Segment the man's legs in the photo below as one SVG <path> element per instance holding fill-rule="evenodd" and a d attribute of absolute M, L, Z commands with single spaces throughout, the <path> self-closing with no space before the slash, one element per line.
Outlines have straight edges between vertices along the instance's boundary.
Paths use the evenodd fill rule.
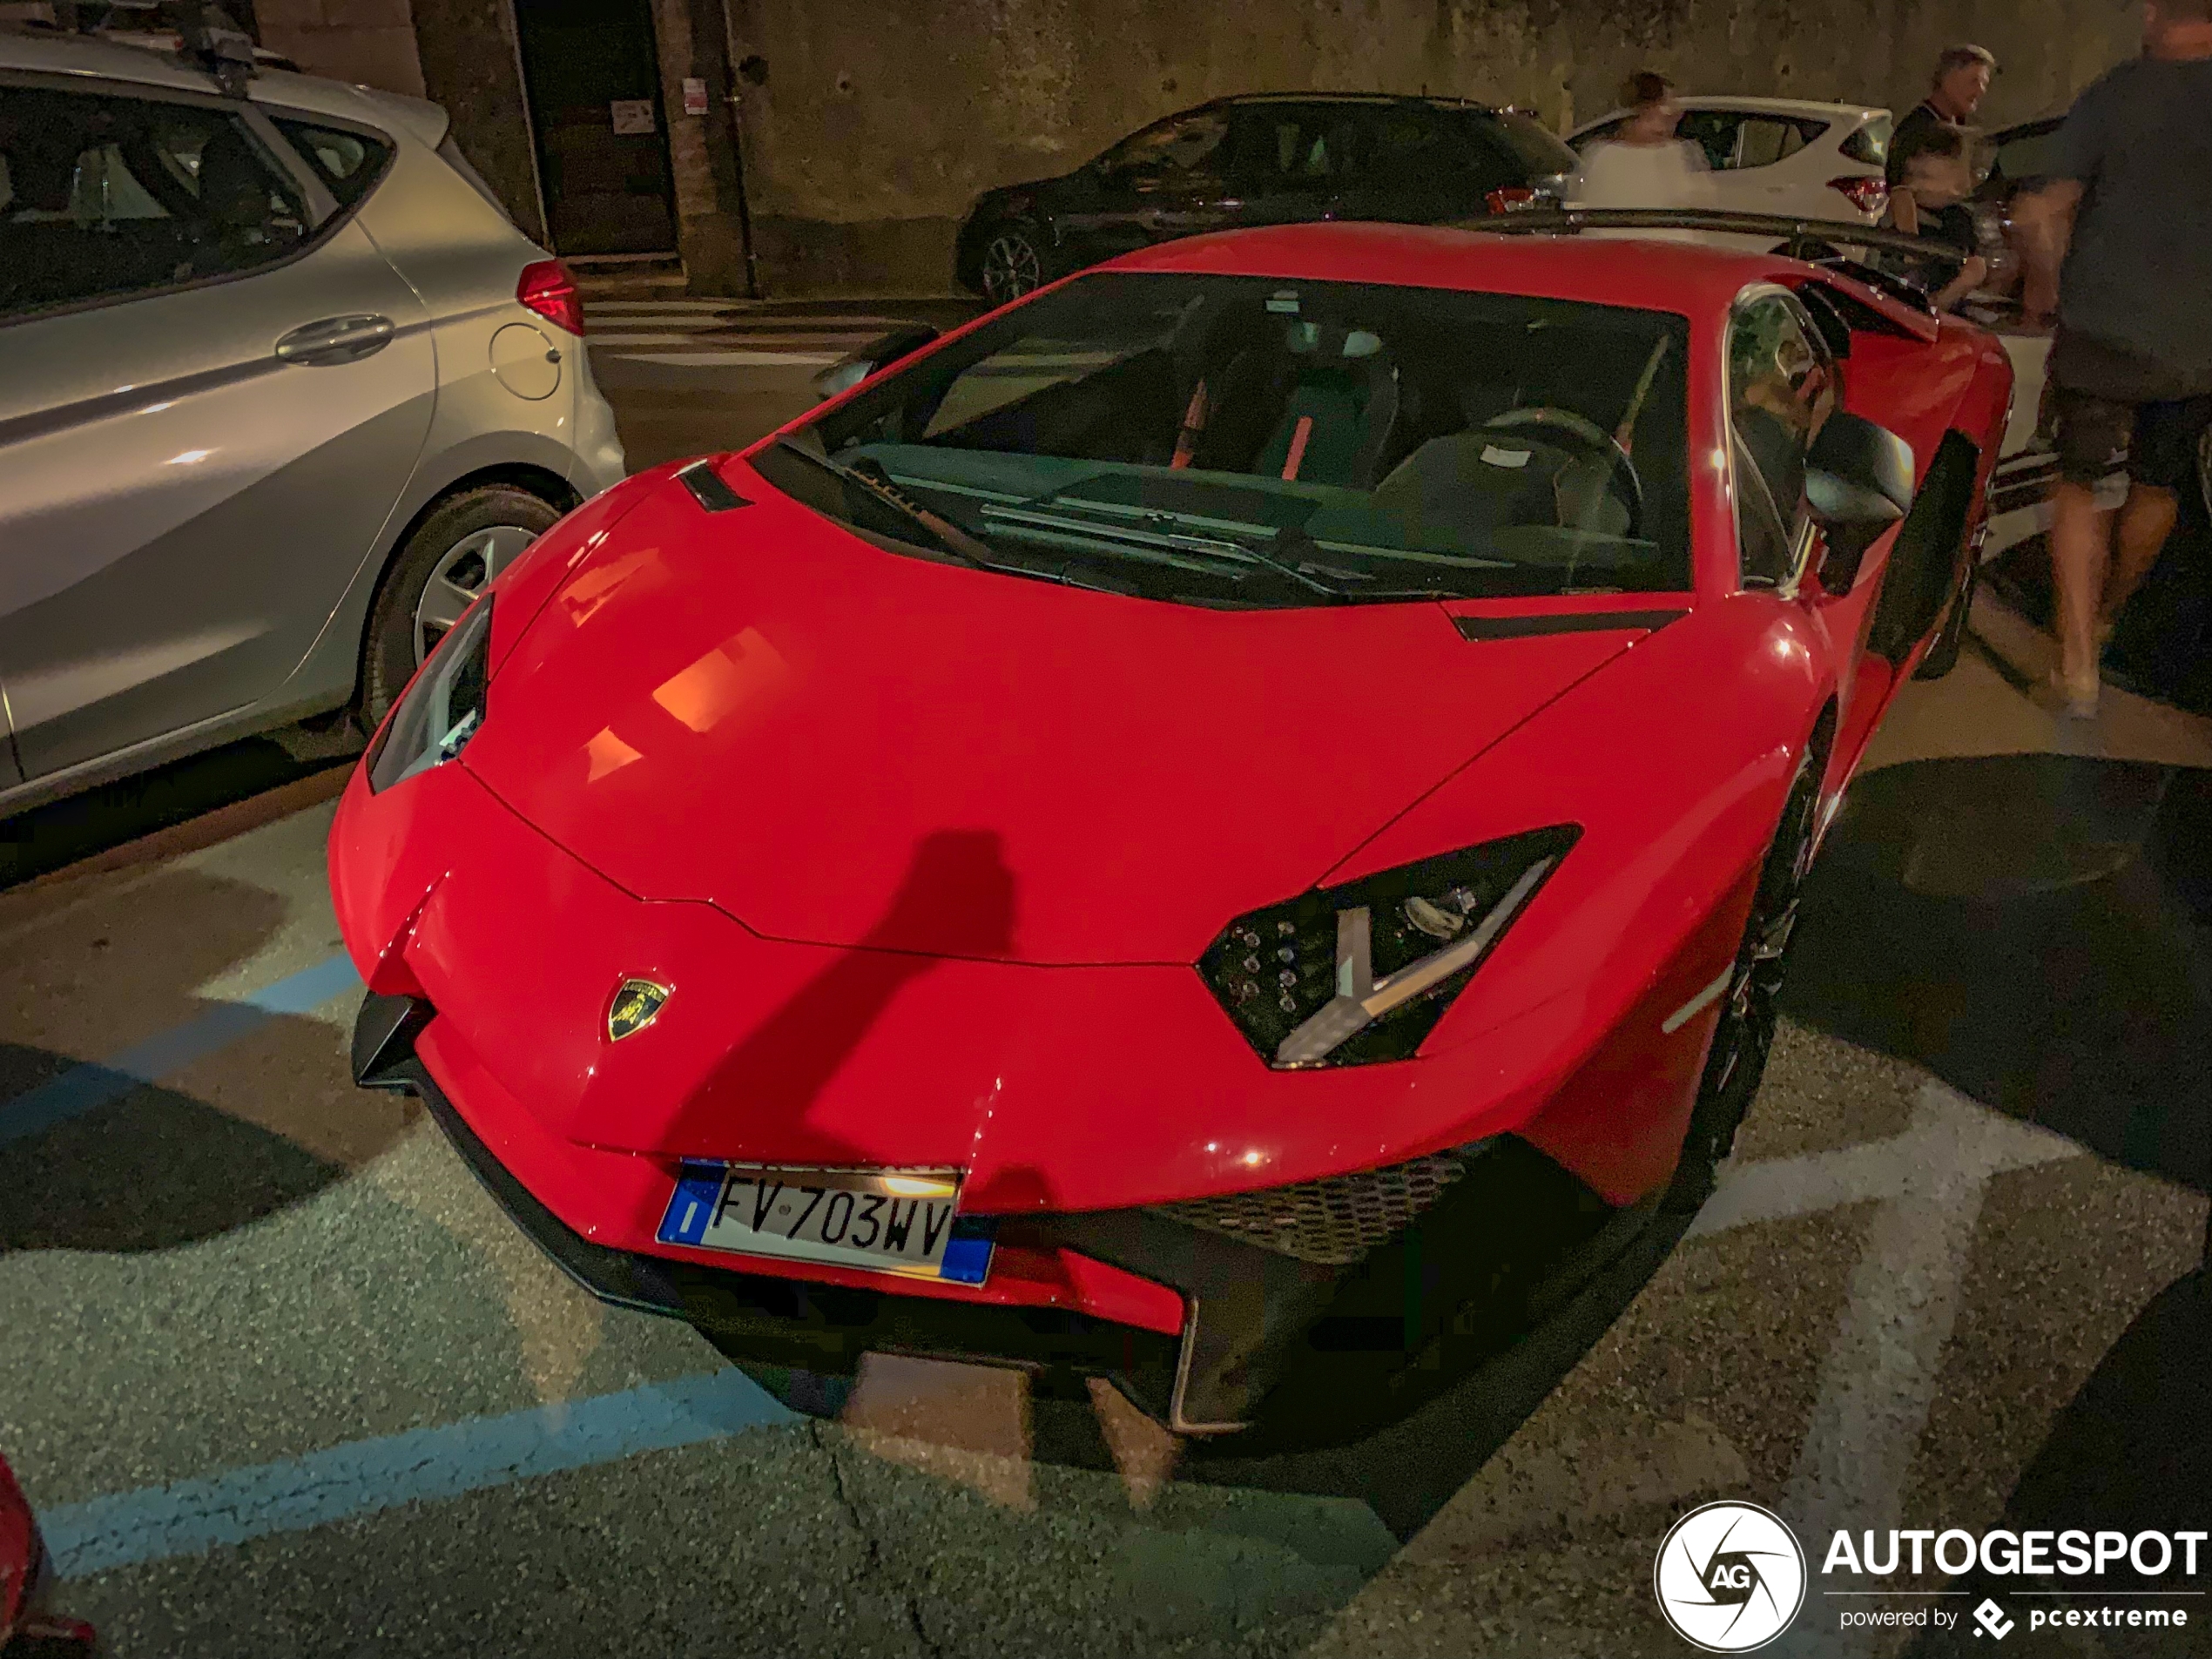
<path fill-rule="evenodd" d="M 2107 632 L 2129 599 L 2155 564 L 2179 516 L 2179 498 L 2175 489 L 2134 481 L 2118 516 L 2116 556 L 2104 593 L 2100 617 L 2100 633 Z"/>
<path fill-rule="evenodd" d="M 2053 494 L 2054 520 L 2050 536 L 2057 601 L 2055 624 L 2061 651 L 2057 685 L 2070 714 L 2084 717 L 2095 713 L 2099 691 L 2099 618 L 2110 563 L 2111 514 L 2097 503 L 2097 486 L 2128 461 L 2136 419 L 2135 408 L 2124 402 L 2087 395 L 2054 383 L 2053 399 L 2061 479 Z M 2153 526 L 2138 510 L 2136 529 L 2139 539 Z"/>
<path fill-rule="evenodd" d="M 2101 620 L 2105 632 L 2157 562 L 2179 516 L 2179 490 L 2198 487 L 2198 447 L 2208 425 L 2212 423 L 2212 396 L 2148 404 L 2137 411 L 2129 457 L 2130 490 L 2119 517 L 2117 556 L 2104 593 Z"/>
<path fill-rule="evenodd" d="M 2060 688 L 2073 712 L 2094 713 L 2099 690 L 2097 629 L 2100 597 L 2104 588 L 2109 542 L 2109 514 L 2098 507 L 2095 485 L 2063 480 L 2055 489 L 2051 539 L 2057 601 L 2056 619 L 2060 651 Z"/>

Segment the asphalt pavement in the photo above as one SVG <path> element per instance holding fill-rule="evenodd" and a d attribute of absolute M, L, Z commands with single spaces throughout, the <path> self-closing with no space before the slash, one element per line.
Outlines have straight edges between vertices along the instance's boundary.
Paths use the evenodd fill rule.
<path fill-rule="evenodd" d="M 1836 827 L 1808 895 L 1784 1037 L 1718 1195 L 1681 1238 L 1654 1238 L 1526 1345 L 1379 1441 L 1329 1456 L 1256 1465 L 1182 1451 L 1111 1397 L 1031 1399 L 1013 1373 L 905 1360 L 872 1362 L 835 1420 L 793 1415 L 683 1326 L 602 1306 L 575 1288 L 504 1219 L 413 1103 L 351 1088 L 344 1049 L 359 989 L 339 950 L 321 867 L 338 768 L 234 750 L 0 828 L 0 1434 L 57 1553 L 64 1604 L 100 1625 L 115 1655 L 1679 1655 L 1651 1597 L 1654 1551 L 1676 1515 L 1706 1499 L 1752 1499 L 1798 1529 L 1993 1527 L 2041 1490 L 2100 1492 L 2116 1460 L 2148 1526 L 2202 1524 L 2202 1488 L 2163 1490 L 2156 1457 L 2114 1458 L 2097 1426 L 2181 1448 L 2204 1432 L 2206 1376 L 2137 1358 L 2202 1283 L 2207 1238 L 2206 1079 L 2212 1069 L 2212 746 L 2204 731 L 2117 697 L 2094 743 L 2054 721 L 1980 648 L 1946 682 L 1911 687 Z M 807 375 L 902 309 L 676 306 L 651 297 L 594 307 L 595 359 L 638 463 L 743 442 L 806 407 Z M 1909 1632 L 1844 1635 L 1821 1586 L 1781 1652 L 1901 1652 Z"/>

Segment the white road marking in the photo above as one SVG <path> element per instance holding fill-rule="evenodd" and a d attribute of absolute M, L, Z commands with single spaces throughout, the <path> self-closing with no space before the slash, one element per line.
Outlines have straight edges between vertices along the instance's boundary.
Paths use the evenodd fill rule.
<path fill-rule="evenodd" d="M 690 367 L 785 366 L 821 366 L 839 361 L 839 354 L 732 350 L 702 350 L 654 353 L 634 351 L 610 352 L 606 354 L 626 361 Z"/>
<path fill-rule="evenodd" d="M 740 302 L 726 300 L 674 297 L 626 300 L 594 299 L 587 291 L 584 297 L 589 310 L 602 312 L 667 310 L 706 311 L 737 308 Z"/>
<path fill-rule="evenodd" d="M 1986 1109 L 1932 1080 L 1921 1088 L 1912 1130 L 1892 1142 L 1851 1151 L 1885 1154 L 1850 1166 L 1865 1197 L 1877 1184 L 1892 1190 L 1870 1224 L 1839 1325 L 1821 1372 L 1819 1393 L 1781 1507 L 1810 1554 L 1819 1555 L 1837 1529 L 1885 1531 L 1902 1525 L 1906 1485 L 1939 1380 L 1988 1184 L 1996 1174 L 2080 1152 L 2063 1139 Z M 1825 1627 L 1816 1620 L 1799 1631 L 1800 1651 L 1855 1655 L 1872 1644 L 1871 1635 Z M 1797 1184 L 1797 1197 L 1823 1209 L 1845 1197 L 1831 1179 Z"/>
<path fill-rule="evenodd" d="M 1730 1165 L 1686 1237 L 1696 1238 L 1757 1221 L 1793 1218 L 1851 1204 L 1926 1195 L 1948 1179 L 1946 1163 L 1959 1156 L 1962 1136 L 1954 1116 L 1939 1112 L 1918 1116 L 1905 1135 L 1802 1157 Z M 1986 1135 L 1973 1149 L 1986 1166 L 1983 1177 L 2080 1154 L 2081 1148 L 2060 1135 L 2004 1117 L 1932 1081 L 1923 1086 L 1924 1107 L 1932 1096 L 1986 1125 Z"/>

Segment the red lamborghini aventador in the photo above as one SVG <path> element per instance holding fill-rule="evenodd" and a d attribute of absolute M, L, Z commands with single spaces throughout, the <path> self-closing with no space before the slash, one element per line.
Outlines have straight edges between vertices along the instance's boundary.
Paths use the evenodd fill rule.
<path fill-rule="evenodd" d="M 551 529 L 441 642 L 350 782 L 330 846 L 338 916 L 370 990 L 354 1040 L 362 1083 L 415 1090 L 517 1222 L 600 1296 L 689 1318 L 733 1356 L 833 1373 L 876 1348 L 1102 1374 L 1181 1433 L 1288 1421 L 1343 1435 L 1417 1397 L 1441 1353 L 1521 1322 L 1666 1207 L 1700 1202 L 1762 1074 L 1798 886 L 1854 765 L 1902 678 L 1955 649 L 1959 595 L 2012 383 L 1996 341 L 1836 266 L 1672 245 L 1325 224 L 1177 241 L 1075 277 L 928 346 L 748 450 L 635 476 Z"/>

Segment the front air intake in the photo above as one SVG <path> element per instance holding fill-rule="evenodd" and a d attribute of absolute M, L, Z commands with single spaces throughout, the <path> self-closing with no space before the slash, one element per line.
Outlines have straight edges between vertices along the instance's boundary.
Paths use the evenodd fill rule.
<path fill-rule="evenodd" d="M 1350 1265 L 1399 1233 L 1464 1176 L 1487 1143 L 1477 1143 L 1398 1164 L 1283 1187 L 1154 1206 L 1155 1213 L 1299 1260 L 1335 1266 Z"/>

